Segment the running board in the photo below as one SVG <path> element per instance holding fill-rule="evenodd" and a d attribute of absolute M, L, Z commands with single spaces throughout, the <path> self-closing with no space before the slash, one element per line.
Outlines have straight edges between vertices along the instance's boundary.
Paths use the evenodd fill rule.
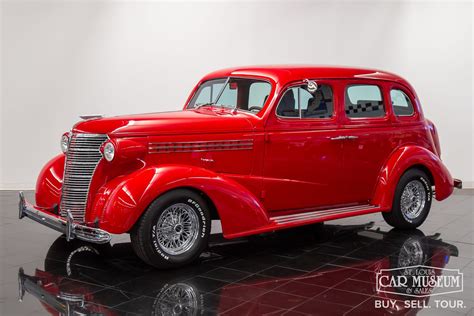
<path fill-rule="evenodd" d="M 319 222 L 345 217 L 360 215 L 381 211 L 381 207 L 375 205 L 364 204 L 366 205 L 358 205 L 354 206 L 329 209 L 287 215 L 277 216 L 269 219 L 278 225 L 284 225 L 303 222 Z"/>

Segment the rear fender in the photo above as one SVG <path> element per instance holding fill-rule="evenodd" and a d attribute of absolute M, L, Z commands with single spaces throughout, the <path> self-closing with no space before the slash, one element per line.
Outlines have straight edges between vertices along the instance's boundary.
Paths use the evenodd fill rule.
<path fill-rule="evenodd" d="M 405 171 L 416 165 L 421 165 L 429 170 L 434 180 L 437 200 L 442 200 L 448 197 L 453 191 L 454 182 L 449 172 L 436 154 L 420 146 L 405 146 L 397 149 L 391 156 L 381 171 L 375 191 L 374 197 L 371 203 L 375 205 L 379 205 L 383 208 L 389 210 L 391 209 L 396 187 L 400 178 Z"/>
<path fill-rule="evenodd" d="M 128 232 L 151 203 L 159 196 L 171 190 L 181 188 L 191 188 L 202 192 L 207 195 L 214 204 L 220 217 L 224 236 L 228 237 L 241 232 L 257 229 L 269 223 L 268 217 L 261 203 L 253 194 L 240 184 L 206 169 L 190 166 L 172 165 L 145 168 L 123 177 L 115 179 L 100 189 L 94 201 L 92 211 L 92 218 L 97 220 L 100 228 L 112 233 L 121 233 Z"/>

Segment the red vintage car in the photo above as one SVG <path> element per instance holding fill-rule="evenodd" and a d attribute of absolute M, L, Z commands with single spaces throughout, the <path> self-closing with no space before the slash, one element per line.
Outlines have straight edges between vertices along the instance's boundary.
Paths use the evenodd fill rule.
<path fill-rule="evenodd" d="M 461 181 L 453 179 L 441 160 L 441 152 L 437 132 L 433 123 L 424 118 L 419 100 L 410 84 L 397 75 L 377 70 L 335 67 L 298 66 L 268 66 L 224 69 L 207 75 L 194 87 L 182 111 L 103 118 L 99 116 L 86 116 L 61 138 L 62 153 L 48 162 L 39 175 L 36 188 L 36 205 L 28 204 L 20 192 L 19 218 L 28 217 L 65 234 L 68 239 L 76 238 L 97 243 L 107 243 L 113 234 L 130 233 L 133 246 L 138 256 L 155 267 L 174 267 L 192 262 L 206 248 L 213 218 L 221 221 L 224 238 L 235 238 L 345 217 L 380 212 L 390 225 L 405 229 L 420 226 L 428 215 L 435 188 L 437 200 L 443 200 L 453 192 L 453 187 L 461 187 Z"/>

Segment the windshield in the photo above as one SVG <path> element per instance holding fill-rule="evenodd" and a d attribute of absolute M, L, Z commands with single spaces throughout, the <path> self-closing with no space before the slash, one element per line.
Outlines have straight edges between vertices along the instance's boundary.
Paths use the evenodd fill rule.
<path fill-rule="evenodd" d="M 262 109 L 271 91 L 271 84 L 262 80 L 246 78 L 236 78 L 231 77 L 209 80 L 200 85 L 187 107 L 189 109 L 207 105 L 249 111 L 257 113 Z"/>

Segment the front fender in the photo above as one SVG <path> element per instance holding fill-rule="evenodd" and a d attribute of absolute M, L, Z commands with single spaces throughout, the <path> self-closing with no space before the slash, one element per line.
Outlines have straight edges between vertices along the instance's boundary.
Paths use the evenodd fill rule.
<path fill-rule="evenodd" d="M 144 168 L 124 177 L 116 178 L 101 188 L 95 198 L 91 214 L 92 220 L 97 217 L 100 228 L 112 233 L 121 233 L 128 232 L 153 200 L 164 193 L 174 189 L 186 187 L 198 190 L 204 193 L 212 200 L 220 217 L 224 236 L 230 238 L 234 235 L 260 228 L 269 223 L 268 217 L 261 203 L 253 194 L 240 184 L 230 179 L 206 169 L 191 166 L 175 165 L 167 165 Z"/>
<path fill-rule="evenodd" d="M 442 200 L 448 197 L 453 191 L 454 182 L 449 172 L 438 156 L 425 148 L 417 146 L 403 146 L 394 151 L 381 171 L 376 188 L 373 199 L 371 203 L 375 205 L 380 205 L 382 208 L 390 210 L 391 209 L 396 187 L 400 178 L 407 169 L 417 165 L 421 165 L 428 169 L 433 177 L 436 193 L 436 200 Z"/>
<path fill-rule="evenodd" d="M 63 180 L 65 154 L 59 154 L 46 163 L 40 172 L 37 179 L 36 186 L 35 195 L 36 205 L 42 208 L 49 209 L 59 204 Z"/>

